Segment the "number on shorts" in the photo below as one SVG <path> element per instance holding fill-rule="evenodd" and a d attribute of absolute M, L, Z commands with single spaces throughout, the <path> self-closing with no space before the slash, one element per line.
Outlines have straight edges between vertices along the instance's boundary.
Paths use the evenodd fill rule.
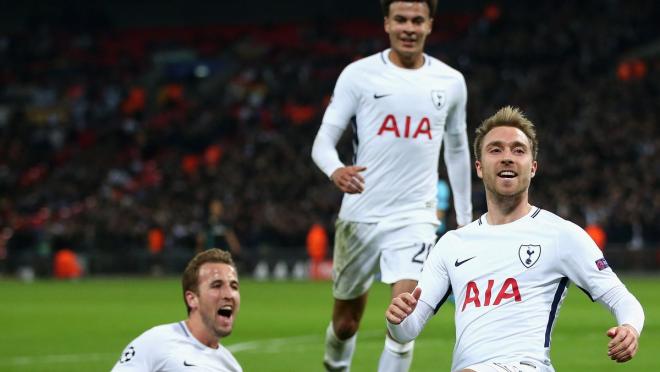
<path fill-rule="evenodd" d="M 423 264 L 425 259 L 428 258 L 432 244 L 430 244 L 422 243 L 421 246 L 420 250 L 413 256 L 412 261 L 414 263 L 416 263 Z M 425 250 L 426 254 L 424 255 Z M 420 257 L 424 257 L 423 259 Z"/>

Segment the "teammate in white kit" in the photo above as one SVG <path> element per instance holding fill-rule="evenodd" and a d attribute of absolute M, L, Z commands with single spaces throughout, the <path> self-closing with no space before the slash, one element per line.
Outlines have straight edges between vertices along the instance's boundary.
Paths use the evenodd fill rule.
<path fill-rule="evenodd" d="M 164 372 L 187 371 L 202 369 L 206 371 L 233 372 L 241 372 L 242 368 L 230 352 L 219 343 L 219 339 L 226 337 L 232 332 L 234 321 L 240 306 L 240 299 L 238 278 L 234 263 L 229 253 L 218 249 L 211 249 L 197 254 L 188 264 L 182 276 L 183 297 L 188 311 L 188 320 L 154 327 L 140 335 L 126 347 L 112 371 L 117 372 L 131 371 L 140 372 Z"/>
<path fill-rule="evenodd" d="M 336 226 L 333 274 L 333 295 L 335 299 L 331 324 L 327 327 L 324 366 L 331 371 L 349 371 L 357 334 L 374 274 L 380 270 L 382 281 L 392 285 L 392 297 L 415 288 L 424 261 L 435 239 L 435 231 L 438 221 L 436 214 L 436 183 L 441 144 L 445 144 L 444 157 L 453 191 L 458 224 L 467 225 L 472 218 L 469 148 L 466 131 L 466 85 L 461 73 L 438 60 L 423 53 L 425 41 L 431 30 L 437 0 L 382 0 L 385 32 L 389 34 L 391 48 L 353 63 L 346 67 L 337 81 L 333 96 L 313 145 L 312 156 L 319 168 L 345 193 Z M 407 371 L 412 359 L 413 342 L 399 343 L 387 336 L 378 371 Z M 354 158 L 351 165 L 344 165 L 339 158 L 335 145 L 353 117 Z"/>
<path fill-rule="evenodd" d="M 460 229 L 446 233 L 432 250 L 426 262 L 417 288 L 411 293 L 402 294 L 393 300 L 386 313 L 388 328 L 392 336 L 401 342 L 407 342 L 415 338 L 451 292 L 455 294 L 456 343 L 453 354 L 452 371 L 554 371 L 550 359 L 551 333 L 570 282 L 584 290 L 593 300 L 601 303 L 614 314 L 618 325 L 606 331 L 610 339 L 608 356 L 618 362 L 628 361 L 635 355 L 644 321 L 644 313 L 640 304 L 609 267 L 601 252 L 584 230 L 572 223 L 528 203 L 528 192 L 531 180 L 537 170 L 538 144 L 533 124 L 516 108 L 506 107 L 487 120 L 477 129 L 474 147 L 477 173 L 485 185 L 488 211 L 476 221 Z"/>

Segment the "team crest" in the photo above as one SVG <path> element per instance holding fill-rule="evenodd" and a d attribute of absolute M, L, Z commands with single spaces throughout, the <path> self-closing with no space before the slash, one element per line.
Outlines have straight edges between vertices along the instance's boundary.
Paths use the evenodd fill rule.
<path fill-rule="evenodd" d="M 540 257 L 541 251 L 541 245 L 521 245 L 519 249 L 519 258 L 521 262 L 526 268 L 530 268 L 532 266 L 537 262 Z"/>
<path fill-rule="evenodd" d="M 432 101 L 434 105 L 438 110 L 442 108 L 444 105 L 446 101 L 446 94 L 444 90 L 433 90 L 432 89 L 431 94 Z"/>

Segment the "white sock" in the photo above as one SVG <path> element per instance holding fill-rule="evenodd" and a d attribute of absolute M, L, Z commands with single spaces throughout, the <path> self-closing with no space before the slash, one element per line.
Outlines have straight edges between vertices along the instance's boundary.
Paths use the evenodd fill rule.
<path fill-rule="evenodd" d="M 325 345 L 324 364 L 327 371 L 348 372 L 350 371 L 350 366 L 356 343 L 357 333 L 345 341 L 338 339 L 335 333 L 331 322 L 326 331 Z"/>
<path fill-rule="evenodd" d="M 414 340 L 405 344 L 401 344 L 391 339 L 387 334 L 385 341 L 385 345 L 379 361 L 378 372 L 406 372 L 409 370 L 412 360 L 413 354 Z"/>

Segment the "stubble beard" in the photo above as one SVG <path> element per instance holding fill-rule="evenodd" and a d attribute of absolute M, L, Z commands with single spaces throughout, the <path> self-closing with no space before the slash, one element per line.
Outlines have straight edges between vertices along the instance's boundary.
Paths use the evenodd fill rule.
<path fill-rule="evenodd" d="M 231 328 L 227 330 L 219 328 L 215 323 L 215 314 L 213 317 L 209 318 L 205 316 L 203 318 L 203 322 L 207 328 L 207 329 L 211 330 L 215 337 L 219 339 L 222 338 L 226 337 L 230 335 L 232 331 L 232 328 Z"/>
<path fill-rule="evenodd" d="M 495 187 L 486 186 L 486 190 L 488 194 L 493 207 L 497 206 L 496 207 L 502 211 L 506 213 L 513 211 L 523 201 L 525 193 L 527 188 L 520 189 L 509 194 L 503 194 L 497 191 L 497 188 Z"/>

